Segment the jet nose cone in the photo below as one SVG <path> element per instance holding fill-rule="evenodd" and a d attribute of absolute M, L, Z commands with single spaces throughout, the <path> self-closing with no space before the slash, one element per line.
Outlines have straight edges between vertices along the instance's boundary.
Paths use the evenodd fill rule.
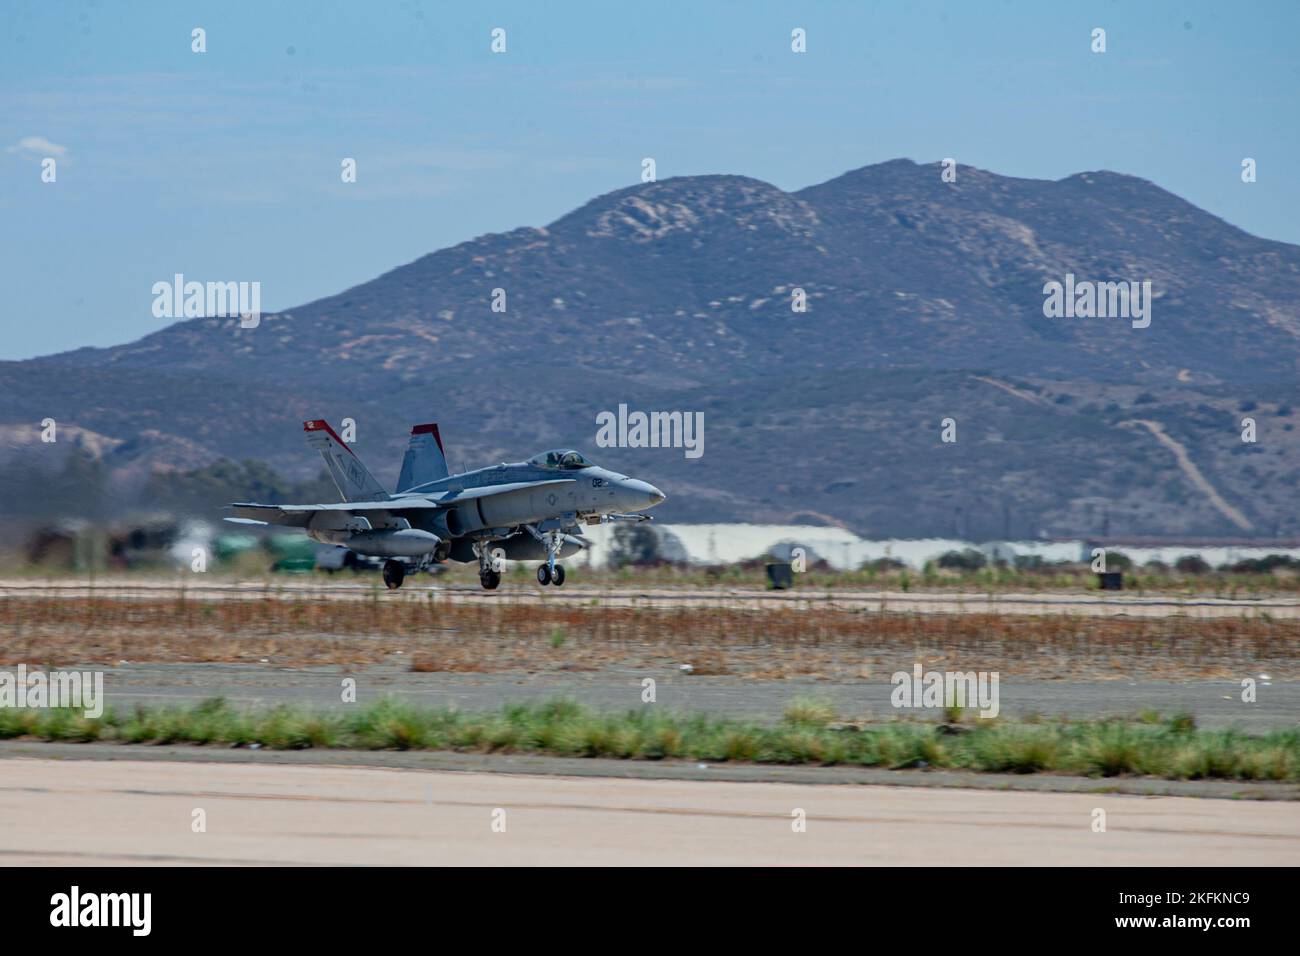
<path fill-rule="evenodd" d="M 641 500 L 638 504 L 639 508 L 653 507 L 666 499 L 666 495 L 654 486 L 641 480 L 629 479 L 626 484 L 627 488 Z"/>

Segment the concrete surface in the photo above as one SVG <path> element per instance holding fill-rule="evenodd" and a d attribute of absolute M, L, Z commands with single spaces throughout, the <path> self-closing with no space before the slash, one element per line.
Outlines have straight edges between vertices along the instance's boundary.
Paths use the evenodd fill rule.
<path fill-rule="evenodd" d="M 904 865 L 1300 865 L 1300 808 L 1288 803 L 1110 795 L 915 789 L 893 787 L 584 778 L 306 766 L 35 759 L 6 760 L 0 780 L 0 857 L 8 864 L 146 865 L 150 864 L 647 865 L 782 865 L 827 864 Z M 205 811 L 206 833 L 192 830 L 195 809 Z M 797 810 L 806 814 L 806 833 L 791 829 Z M 1106 832 L 1093 832 L 1097 809 L 1105 811 Z M 504 819 L 505 832 L 494 832 L 492 822 Z"/>
<path fill-rule="evenodd" d="M 1175 780 L 1142 776 L 1095 777 L 1049 773 L 1002 774 L 953 769 L 761 764 L 728 762 L 709 763 L 680 759 L 644 760 L 560 756 L 544 754 L 457 752 L 453 751 L 308 749 L 287 750 L 219 745 L 88 743 L 0 740 L 0 760 L 26 758 L 59 760 L 136 761 L 378 768 L 652 780 L 858 785 L 875 784 L 898 787 L 986 789 L 1153 796 L 1207 797 L 1224 799 L 1300 801 L 1300 783 L 1217 779 Z"/>

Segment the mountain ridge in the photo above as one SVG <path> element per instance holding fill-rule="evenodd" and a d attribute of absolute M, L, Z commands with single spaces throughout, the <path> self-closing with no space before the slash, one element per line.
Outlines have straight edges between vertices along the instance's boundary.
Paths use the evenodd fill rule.
<path fill-rule="evenodd" d="M 895 160 L 859 168 L 791 193 L 752 177 L 718 174 L 637 184 L 598 196 L 547 225 L 487 234 L 417 258 L 349 289 L 264 317 L 256 330 L 217 318 L 183 320 L 131 343 L 0 364 L 1 426 L 55 416 L 103 437 L 106 449 L 148 430 L 158 449 L 153 467 L 194 468 L 220 457 L 258 457 L 295 476 L 314 466 L 293 433 L 303 418 L 351 415 L 392 472 L 407 424 L 439 418 L 471 463 L 522 457 L 548 444 L 592 445 L 594 414 L 623 402 L 645 408 L 703 407 L 711 428 L 705 459 L 695 463 L 605 448 L 597 456 L 631 472 L 662 470 L 683 490 L 662 507 L 666 518 L 754 518 L 800 511 L 830 515 L 864 533 L 951 533 L 958 512 L 969 523 L 979 487 L 993 490 L 1029 533 L 1080 534 L 1109 499 L 1137 533 L 1241 533 L 1183 477 L 1169 451 L 1120 422 L 1155 417 L 1256 528 L 1286 525 L 1296 449 L 1291 412 L 1300 357 L 1300 247 L 1255 238 L 1144 179 L 1105 171 L 1081 172 L 1059 180 L 1025 180 L 959 165 L 955 184 L 941 181 L 941 165 Z M 1152 281 L 1152 327 L 1134 330 L 1123 319 L 1054 320 L 1043 316 L 1043 285 L 1068 273 L 1096 281 Z M 848 472 L 847 485 L 798 466 L 803 485 L 784 480 L 791 463 L 760 452 L 805 444 L 807 459 Z M 1266 439 L 1241 451 L 1239 407 L 1253 403 L 1267 411 Z M 960 452 L 936 458 L 940 419 L 957 416 Z M 908 491 L 934 501 L 913 507 L 915 529 L 888 498 Z M 1137 461 L 1165 489 L 1159 502 L 1142 499 Z M 506 312 L 491 311 L 494 288 L 506 291 Z M 787 508 L 778 486 L 809 498 Z M 807 295 L 807 312 L 791 310 L 796 288 Z M 770 409 L 770 394 L 788 395 L 789 407 Z M 136 442 L 132 468 L 150 459 Z"/>

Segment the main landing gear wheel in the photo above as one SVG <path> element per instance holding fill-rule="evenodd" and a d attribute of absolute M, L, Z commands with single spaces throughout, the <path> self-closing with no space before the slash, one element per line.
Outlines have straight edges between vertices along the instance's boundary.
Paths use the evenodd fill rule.
<path fill-rule="evenodd" d="M 404 564 L 398 561 L 390 559 L 383 565 L 382 574 L 383 580 L 388 589 L 397 589 L 401 587 L 404 579 L 406 570 Z"/>
<path fill-rule="evenodd" d="M 563 566 L 557 563 L 554 567 L 544 564 L 539 566 L 537 573 L 537 579 L 539 583 L 544 586 L 548 584 L 558 586 L 562 586 L 565 580 L 565 571 Z"/>
<path fill-rule="evenodd" d="M 481 587 L 486 590 L 496 590 L 501 582 L 501 572 L 500 567 L 493 557 L 489 549 L 492 542 L 482 538 L 474 544 L 474 550 L 478 557 L 479 563 L 479 575 Z"/>

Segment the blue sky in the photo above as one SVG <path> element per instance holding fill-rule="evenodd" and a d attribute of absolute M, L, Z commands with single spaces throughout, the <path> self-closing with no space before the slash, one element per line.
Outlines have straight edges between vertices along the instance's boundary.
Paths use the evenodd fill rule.
<path fill-rule="evenodd" d="M 638 182 L 642 157 L 655 157 L 659 176 L 742 173 L 794 190 L 861 166 L 903 156 L 927 163 L 949 156 L 1002 174 L 1054 179 L 1101 167 L 1145 177 L 1258 236 L 1300 243 L 1300 185 L 1290 165 L 1300 150 L 1300 3 L 1290 2 L 785 2 L 239 2 L 10 2 L 0 32 L 0 258 L 7 302 L 0 357 L 14 358 L 131 340 L 169 323 L 152 315 L 152 284 L 182 271 L 188 279 L 261 281 L 264 312 L 288 308 L 347 288 L 436 249 L 488 232 L 548 223 L 596 195 Z M 58 182 L 40 182 L 40 157 L 59 148 Z M 1242 184 L 1239 163 L 1247 155 L 1258 161 L 1258 183 Z M 339 182 L 343 157 L 358 159 L 358 183 Z M 808 53 L 789 52 L 793 27 L 807 29 Z M 492 28 L 507 30 L 507 53 L 489 52 Z M 1089 50 L 1093 27 L 1107 29 L 1107 53 Z M 190 31 L 207 31 L 207 53 L 190 52 Z"/>

